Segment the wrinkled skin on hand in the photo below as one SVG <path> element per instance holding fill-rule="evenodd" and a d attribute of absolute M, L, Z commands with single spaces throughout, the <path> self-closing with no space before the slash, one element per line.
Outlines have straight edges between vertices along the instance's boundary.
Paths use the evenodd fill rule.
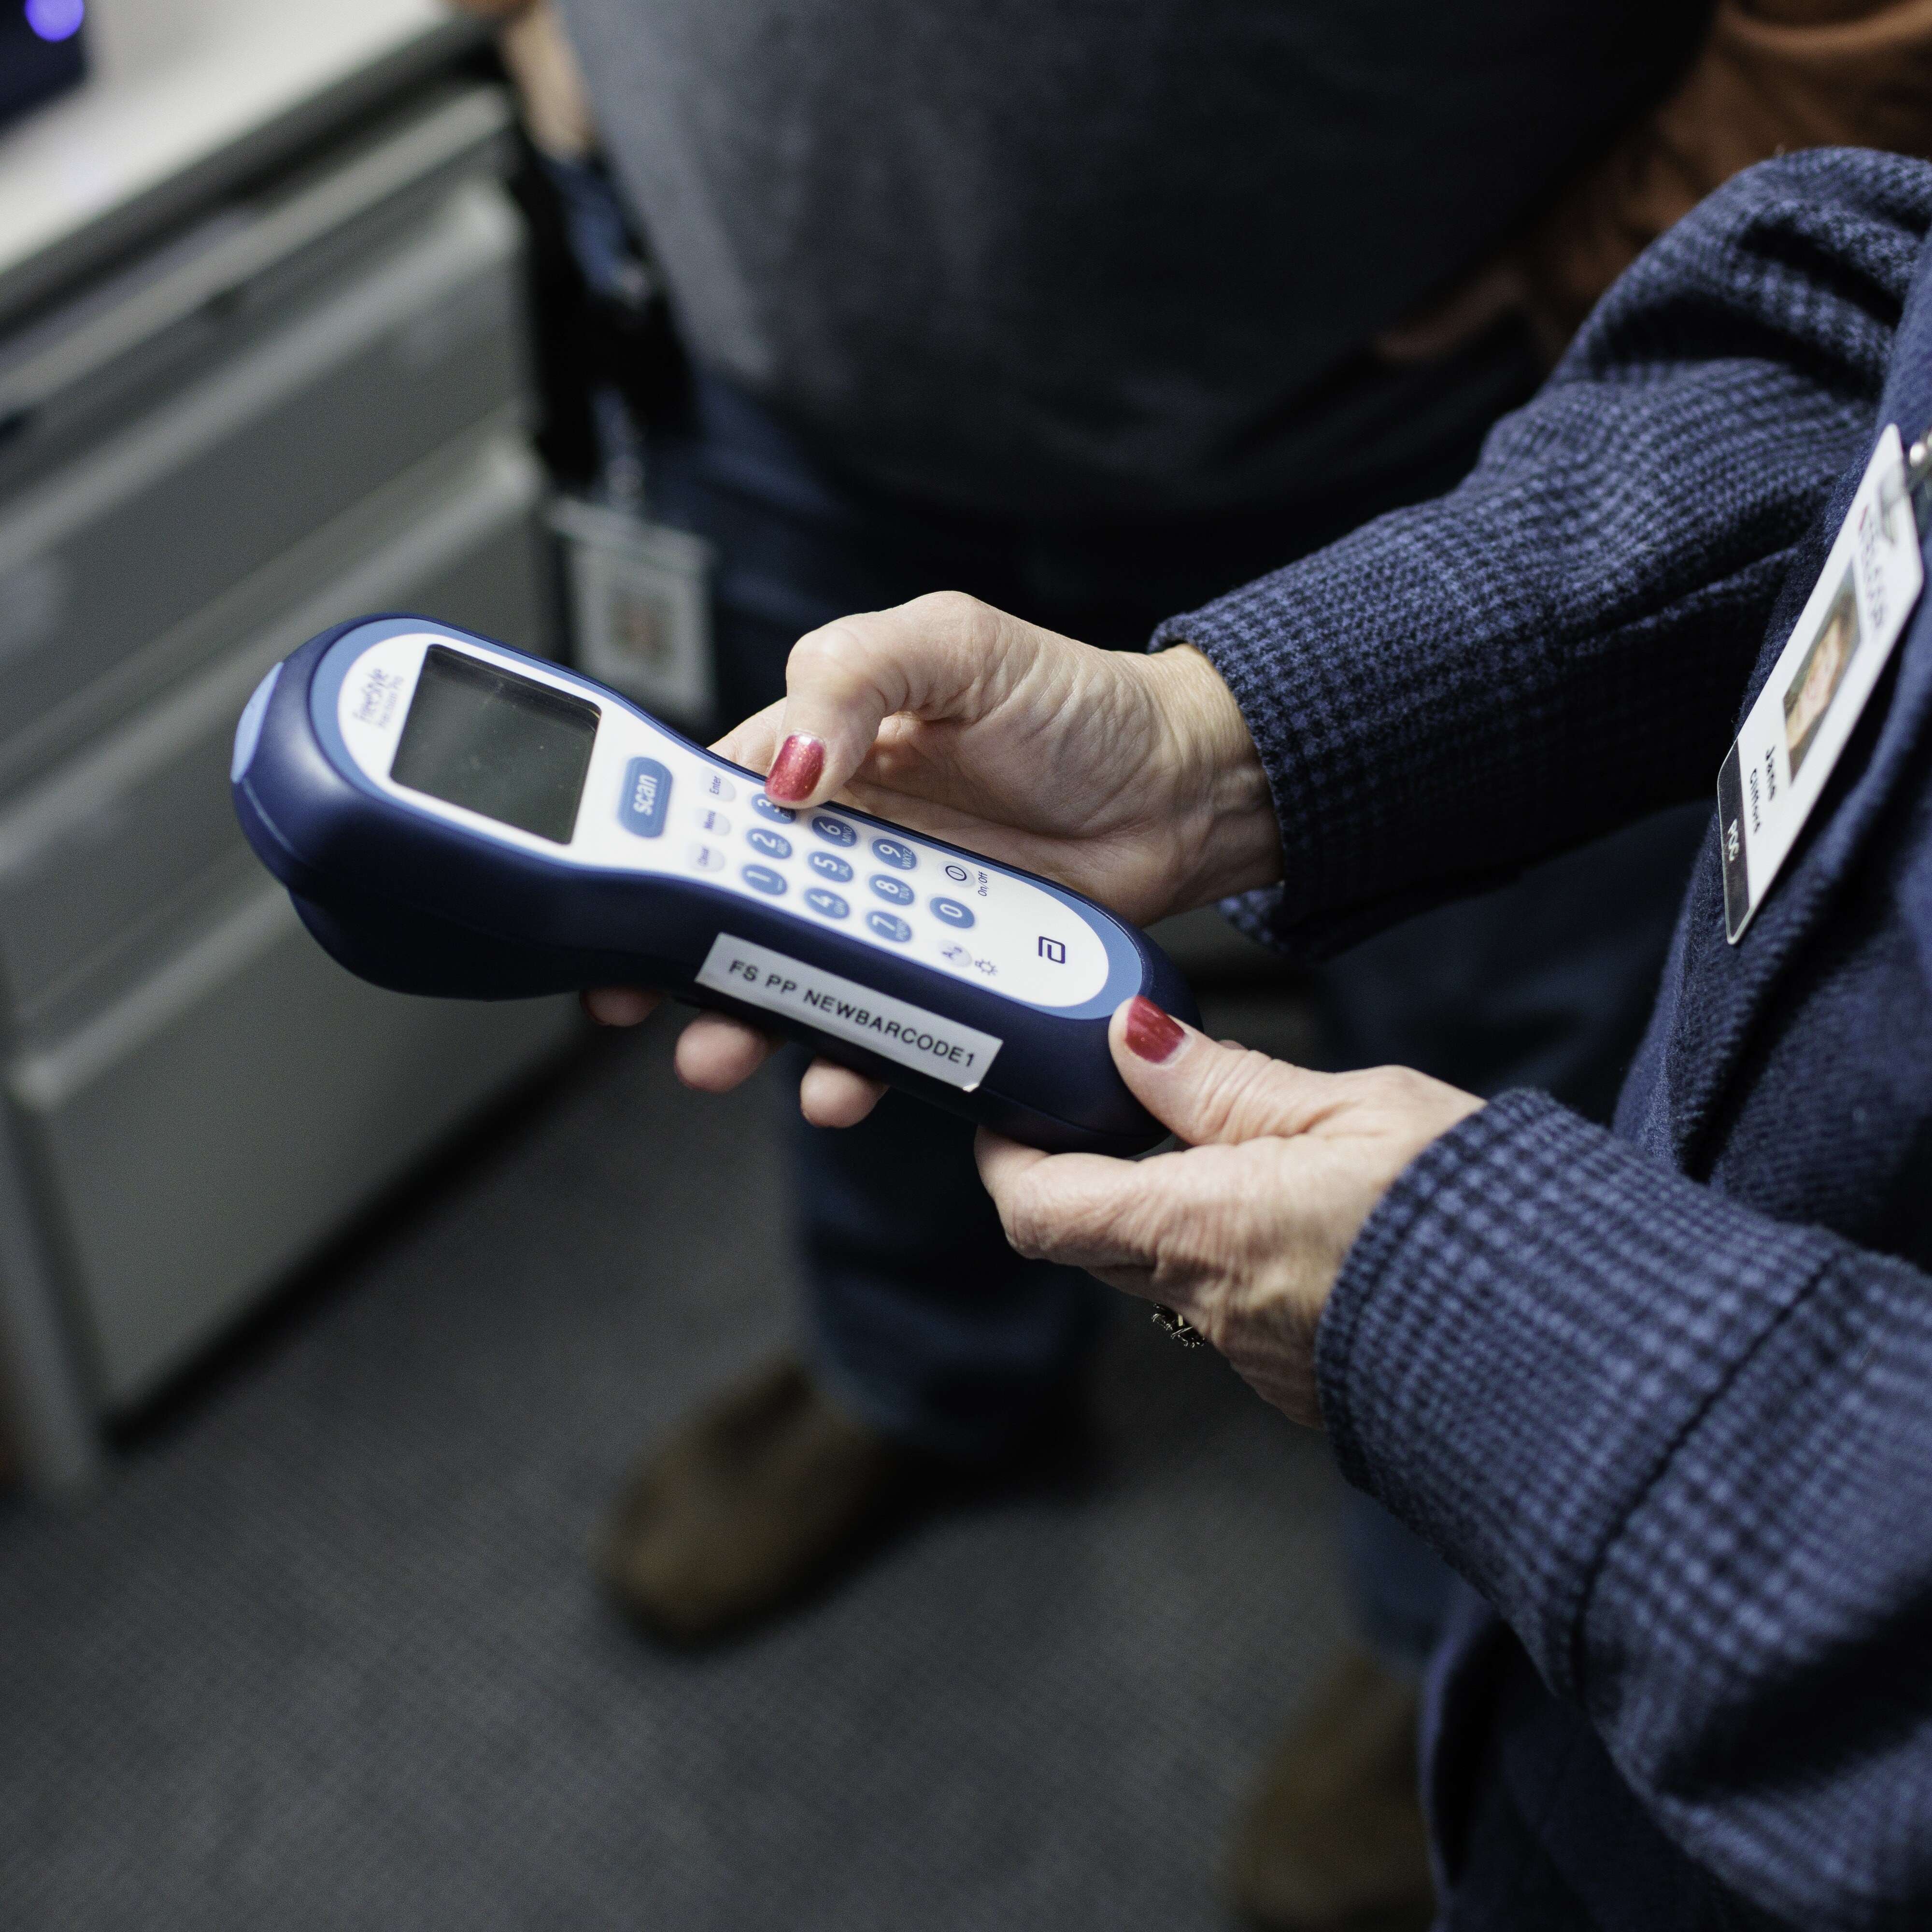
<path fill-rule="evenodd" d="M 1117 1065 L 1142 1103 L 1189 1145 L 1136 1162 L 1085 1154 L 1048 1155 L 982 1131 L 977 1145 L 981 1171 L 1013 1246 L 1023 1255 L 1084 1267 L 1115 1288 L 1172 1308 L 1196 1327 L 1264 1398 L 1300 1424 L 1320 1426 L 1313 1362 L 1317 1326 L 1344 1259 L 1375 1207 L 1418 1154 L 1482 1104 L 1474 1096 L 1409 1070 L 1391 1066 L 1336 1076 L 1315 1072 L 1209 1039 L 1136 1000 L 1117 1011 L 1109 1034 Z"/>

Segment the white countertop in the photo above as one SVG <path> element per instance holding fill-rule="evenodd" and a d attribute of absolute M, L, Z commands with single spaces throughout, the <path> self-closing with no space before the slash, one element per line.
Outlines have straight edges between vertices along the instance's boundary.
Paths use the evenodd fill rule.
<path fill-rule="evenodd" d="M 453 16 L 439 0 L 88 0 L 90 77 L 82 86 L 0 131 L 0 283 L 145 201 L 357 76 L 418 46 L 452 38 Z"/>

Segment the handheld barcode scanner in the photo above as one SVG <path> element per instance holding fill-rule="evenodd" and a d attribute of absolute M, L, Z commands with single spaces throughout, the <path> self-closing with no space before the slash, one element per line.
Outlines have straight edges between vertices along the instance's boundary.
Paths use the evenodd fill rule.
<path fill-rule="evenodd" d="M 244 832 L 323 946 L 360 977 L 396 991 L 458 998 L 506 998 L 620 984 L 648 986 L 740 1017 L 1012 1137 L 1048 1150 L 1137 1153 L 1165 1136 L 1119 1078 L 1106 1042 L 1109 1015 L 1136 992 L 1191 1020 L 1194 1002 L 1172 962 L 1139 932 L 1066 889 L 843 806 L 796 813 L 767 799 L 760 777 L 692 745 L 606 687 L 558 665 L 418 617 L 388 615 L 341 625 L 313 639 L 268 673 L 238 725 L 231 778 Z"/>

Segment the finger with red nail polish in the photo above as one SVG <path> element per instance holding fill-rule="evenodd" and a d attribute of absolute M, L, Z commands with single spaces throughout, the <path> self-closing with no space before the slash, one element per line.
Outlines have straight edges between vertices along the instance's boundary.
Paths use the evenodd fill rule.
<path fill-rule="evenodd" d="M 1163 1063 L 1170 1058 L 1186 1038 L 1186 1029 L 1155 1003 L 1137 994 L 1128 1002 L 1124 1025 L 1124 1040 L 1130 1050 L 1141 1059 L 1154 1064 Z"/>
<path fill-rule="evenodd" d="M 785 737 L 766 778 L 766 794 L 776 802 L 798 805 L 809 800 L 823 774 L 826 748 L 824 740 L 811 734 L 794 732 Z"/>

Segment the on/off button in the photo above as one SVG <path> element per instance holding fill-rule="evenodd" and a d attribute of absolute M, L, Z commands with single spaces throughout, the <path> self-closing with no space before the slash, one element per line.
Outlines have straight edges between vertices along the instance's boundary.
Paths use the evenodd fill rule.
<path fill-rule="evenodd" d="M 653 838 L 661 835 L 664 827 L 671 788 L 671 776 L 662 763 L 647 757 L 632 759 L 627 766 L 620 804 L 620 821 L 626 829 L 639 837 Z"/>

